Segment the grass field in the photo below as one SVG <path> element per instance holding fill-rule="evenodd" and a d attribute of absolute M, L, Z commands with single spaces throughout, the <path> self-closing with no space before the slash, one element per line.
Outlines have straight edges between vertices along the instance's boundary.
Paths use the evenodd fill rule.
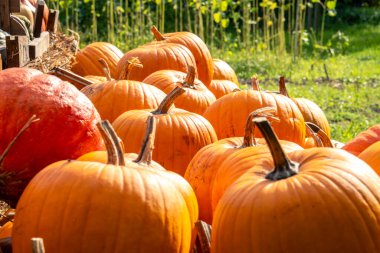
<path fill-rule="evenodd" d="M 306 57 L 293 63 L 291 55 L 279 56 L 272 53 L 258 53 L 254 54 L 245 52 L 213 52 L 213 57 L 223 59 L 229 63 L 236 72 L 242 85 L 246 87 L 252 75 L 257 74 L 264 89 L 276 90 L 279 76 L 284 75 L 288 81 L 288 90 L 292 97 L 305 97 L 317 103 L 324 111 L 331 125 L 333 138 L 343 142 L 347 142 L 360 132 L 375 124 L 380 124 L 380 25 L 357 24 L 338 28 L 351 39 L 346 54 L 329 57 Z M 325 37 L 332 35 L 338 30 L 328 30 Z M 330 81 L 326 80 L 328 74 Z"/>

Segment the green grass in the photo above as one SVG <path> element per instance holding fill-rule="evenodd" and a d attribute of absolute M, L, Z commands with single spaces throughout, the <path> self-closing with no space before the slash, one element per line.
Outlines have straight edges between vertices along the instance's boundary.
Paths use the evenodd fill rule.
<path fill-rule="evenodd" d="M 284 75 L 288 81 L 288 89 L 291 96 L 308 98 L 318 104 L 324 111 L 330 123 L 332 130 L 332 138 L 346 143 L 360 132 L 375 124 L 380 124 L 380 25 L 358 24 L 339 28 L 346 35 L 350 38 L 350 44 L 345 54 L 332 57 L 305 57 L 293 63 L 290 55 L 278 56 L 272 53 L 227 52 L 213 52 L 213 57 L 223 59 L 229 63 L 236 72 L 243 87 L 248 83 L 252 75 L 257 74 L 264 89 L 276 90 L 279 76 Z M 339 29 L 326 31 L 326 40 Z M 325 65 L 330 81 L 326 81 Z"/>

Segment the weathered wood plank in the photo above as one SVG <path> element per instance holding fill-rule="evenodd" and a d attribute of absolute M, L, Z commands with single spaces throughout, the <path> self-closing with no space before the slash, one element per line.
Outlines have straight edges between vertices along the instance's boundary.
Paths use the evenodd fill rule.
<path fill-rule="evenodd" d="M 29 56 L 30 60 L 32 60 L 38 57 L 42 56 L 42 54 L 48 50 L 49 45 L 50 41 L 49 32 L 42 32 L 40 37 L 39 38 L 35 38 L 29 45 Z"/>
<path fill-rule="evenodd" d="M 9 33 L 10 31 L 10 8 L 9 1 L 13 1 L 11 0 L 0 0 L 0 29 L 1 29 Z"/>
<path fill-rule="evenodd" d="M 49 13 L 47 28 L 47 32 L 48 31 L 52 33 L 56 33 L 57 31 L 59 19 L 59 11 L 57 10 L 50 10 Z"/>
<path fill-rule="evenodd" d="M 29 61 L 29 46 L 28 48 L 29 41 L 27 37 L 25 36 L 7 36 L 6 39 L 6 62 L 7 68 L 14 67 L 21 67 L 26 65 Z"/>
<path fill-rule="evenodd" d="M 38 0 L 38 5 L 36 9 L 36 14 L 34 26 L 34 34 L 33 32 L 34 38 L 39 38 L 41 34 L 42 30 L 43 15 L 45 6 L 45 2 L 42 0 Z"/>

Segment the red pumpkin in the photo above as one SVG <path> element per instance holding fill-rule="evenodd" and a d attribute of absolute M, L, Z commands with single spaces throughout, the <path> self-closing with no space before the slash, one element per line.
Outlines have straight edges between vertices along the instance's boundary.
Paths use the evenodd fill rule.
<path fill-rule="evenodd" d="M 39 120 L 28 127 L 12 146 L 2 162 L 0 176 L 6 180 L 0 180 L 0 198 L 16 201 L 31 178 L 39 171 L 47 165 L 60 159 L 73 159 L 90 151 L 103 149 L 103 143 L 96 124 L 100 119 L 99 115 L 90 100 L 83 94 L 70 84 L 54 76 L 44 74 L 36 70 L 24 68 L 10 68 L 0 72 L 0 128 L 3 134 L 0 135 L 0 155 L 4 151 L 32 115 L 36 115 Z"/>

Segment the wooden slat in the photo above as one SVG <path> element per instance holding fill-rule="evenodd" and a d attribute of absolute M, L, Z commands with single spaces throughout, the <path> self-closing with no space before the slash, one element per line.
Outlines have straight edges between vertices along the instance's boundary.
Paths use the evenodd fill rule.
<path fill-rule="evenodd" d="M 32 60 L 38 57 L 42 56 L 42 54 L 48 50 L 50 39 L 49 32 L 43 32 L 39 38 L 35 38 L 29 45 L 29 56 L 30 60 Z"/>
<path fill-rule="evenodd" d="M 9 33 L 10 31 L 10 8 L 9 1 L 13 1 L 11 0 L 0 0 L 0 29 L 1 29 Z"/>
<path fill-rule="evenodd" d="M 29 61 L 29 50 L 28 46 L 29 42 L 28 38 L 25 36 L 6 36 L 6 62 L 7 68 L 14 67 L 21 67 L 26 65 Z"/>
<path fill-rule="evenodd" d="M 10 0 L 10 4 L 9 9 L 11 13 L 19 13 L 21 9 L 19 8 L 21 8 L 20 3 L 20 1 L 16 0 Z M 4 1 L 2 0 L 0 0 L 0 1 Z"/>
<path fill-rule="evenodd" d="M 57 10 L 50 10 L 49 13 L 47 28 L 47 32 L 48 31 L 52 33 L 56 33 L 57 31 L 59 19 L 59 11 Z"/>
<path fill-rule="evenodd" d="M 38 0 L 38 5 L 36 9 L 36 13 L 34 27 L 34 34 L 33 32 L 34 38 L 39 38 L 41 34 L 42 30 L 42 25 L 44 10 L 45 6 L 45 2 L 42 0 Z"/>

